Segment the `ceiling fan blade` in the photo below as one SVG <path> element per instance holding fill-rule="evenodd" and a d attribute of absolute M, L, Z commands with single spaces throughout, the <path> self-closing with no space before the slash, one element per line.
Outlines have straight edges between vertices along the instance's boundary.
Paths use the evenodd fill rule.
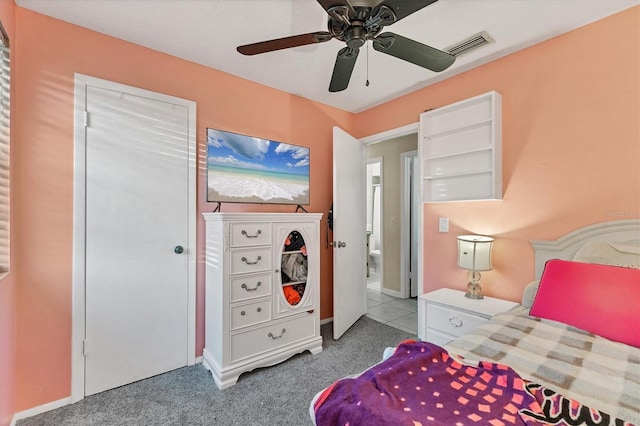
<path fill-rule="evenodd" d="M 396 18 L 394 22 L 396 22 L 437 1 L 438 0 L 384 0 L 373 9 L 371 15 L 373 16 L 377 15 L 379 10 L 384 6 L 385 6 L 392 10 Z"/>
<path fill-rule="evenodd" d="M 312 44 L 325 42 L 331 40 L 332 36 L 329 32 L 313 32 L 315 33 L 310 33 L 269 40 L 245 45 L 237 47 L 238 52 L 245 55 L 253 55 L 284 49 Z"/>
<path fill-rule="evenodd" d="M 381 52 L 412 63 L 427 69 L 437 72 L 443 71 L 453 64 L 455 60 L 455 56 L 445 52 L 391 32 L 387 32 L 380 35 L 372 41 L 374 49 Z"/>
<path fill-rule="evenodd" d="M 359 49 L 353 49 L 348 47 L 344 47 L 338 52 L 329 88 L 329 92 L 336 92 L 344 90 L 347 88 L 359 53 Z"/>
<path fill-rule="evenodd" d="M 349 0 L 317 0 L 318 2 L 329 15 L 335 19 L 341 21 L 346 25 L 350 25 L 351 19 L 355 18 L 356 14 L 355 10 L 353 6 Z"/>

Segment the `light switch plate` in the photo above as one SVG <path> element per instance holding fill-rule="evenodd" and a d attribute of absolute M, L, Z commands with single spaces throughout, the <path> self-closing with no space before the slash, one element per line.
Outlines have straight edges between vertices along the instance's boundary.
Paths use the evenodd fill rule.
<path fill-rule="evenodd" d="M 449 231 L 449 219 L 447 218 L 439 218 L 438 227 L 439 232 L 445 233 Z"/>

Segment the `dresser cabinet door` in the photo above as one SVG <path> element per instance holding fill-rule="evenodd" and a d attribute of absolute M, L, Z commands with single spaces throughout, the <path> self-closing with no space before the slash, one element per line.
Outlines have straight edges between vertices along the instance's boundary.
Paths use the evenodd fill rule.
<path fill-rule="evenodd" d="M 274 239 L 274 259 L 276 271 L 274 278 L 274 292 L 273 296 L 275 307 L 275 317 L 281 317 L 314 309 L 315 301 L 314 286 L 318 284 L 313 281 L 317 272 L 317 267 L 312 260 L 318 245 L 314 243 L 314 223 L 299 223 L 297 224 L 277 224 Z"/>

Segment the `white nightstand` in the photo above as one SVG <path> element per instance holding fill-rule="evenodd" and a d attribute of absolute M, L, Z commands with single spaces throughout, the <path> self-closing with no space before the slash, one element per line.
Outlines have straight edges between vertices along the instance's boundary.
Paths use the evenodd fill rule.
<path fill-rule="evenodd" d="M 463 291 L 444 288 L 421 295 L 418 299 L 419 338 L 439 345 L 445 344 L 458 337 L 470 332 L 478 326 L 486 322 L 496 314 L 510 310 L 516 307 L 518 303 L 485 296 L 483 299 L 477 300 L 466 298 Z"/>

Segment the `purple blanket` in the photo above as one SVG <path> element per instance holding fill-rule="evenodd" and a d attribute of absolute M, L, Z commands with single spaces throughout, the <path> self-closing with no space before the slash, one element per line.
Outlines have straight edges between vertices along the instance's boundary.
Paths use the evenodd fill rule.
<path fill-rule="evenodd" d="M 548 389 L 524 380 L 509 367 L 497 363 L 483 362 L 476 366 L 463 365 L 451 358 L 443 348 L 426 342 L 406 341 L 401 343 L 391 357 L 355 378 L 345 378 L 334 383 L 319 396 L 314 407 L 317 426 L 340 425 L 350 426 L 363 425 L 369 426 L 380 425 L 488 425 L 492 426 L 507 425 L 631 425 L 563 397 Z"/>

